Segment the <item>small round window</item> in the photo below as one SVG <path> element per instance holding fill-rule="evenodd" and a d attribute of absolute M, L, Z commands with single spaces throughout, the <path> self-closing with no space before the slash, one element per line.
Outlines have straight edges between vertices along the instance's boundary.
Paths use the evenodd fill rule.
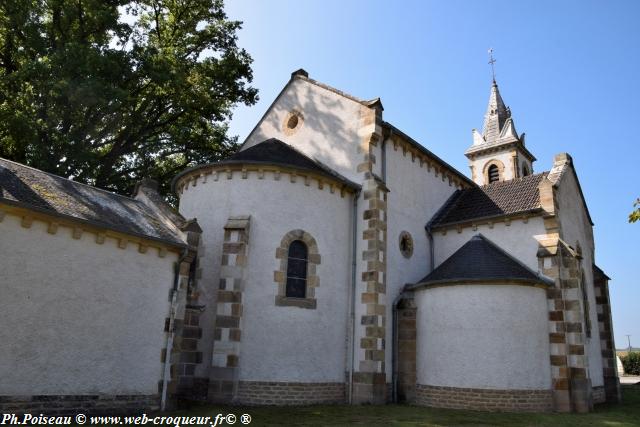
<path fill-rule="evenodd" d="M 405 231 L 401 231 L 399 238 L 399 247 L 400 251 L 405 258 L 410 258 L 413 253 L 413 240 L 410 234 Z"/>
<path fill-rule="evenodd" d="M 294 133 L 302 126 L 304 119 L 301 113 L 297 111 L 291 111 L 285 118 L 283 124 L 283 132 L 287 135 L 291 135 Z"/>
<path fill-rule="evenodd" d="M 289 118 L 288 122 L 287 120 L 287 128 L 290 129 L 294 129 L 297 127 L 299 120 L 297 115 L 292 115 Z"/>

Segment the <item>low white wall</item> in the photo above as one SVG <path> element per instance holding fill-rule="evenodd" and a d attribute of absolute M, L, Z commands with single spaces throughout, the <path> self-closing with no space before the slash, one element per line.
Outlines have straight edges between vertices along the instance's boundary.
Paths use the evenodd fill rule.
<path fill-rule="evenodd" d="M 346 355 L 346 337 L 350 286 L 351 238 L 350 226 L 352 197 L 348 194 L 341 198 L 340 192 L 331 193 L 327 184 L 321 191 L 314 179 L 308 187 L 300 176 L 294 184 L 284 172 L 276 181 L 272 172 L 266 172 L 263 179 L 258 179 L 257 172 L 249 172 L 246 179 L 242 179 L 240 172 L 234 172 L 230 181 L 225 175 L 215 182 L 210 176 L 205 184 L 201 178 L 195 187 L 191 186 L 181 195 L 180 212 L 187 217 L 196 217 L 203 230 L 203 250 L 200 262 L 203 272 L 199 285 L 203 292 L 200 302 L 207 305 L 207 314 L 211 319 L 220 274 L 221 252 L 225 224 L 230 216 L 251 215 L 245 287 L 242 299 L 243 309 L 239 364 L 240 380 L 252 381 L 344 382 Z M 280 260 L 275 258 L 276 249 L 287 232 L 300 228 L 315 238 L 322 263 L 316 267 L 320 284 L 315 290 L 317 309 L 276 306 L 277 285 L 274 281 L 274 271 L 280 269 Z M 203 329 L 203 348 L 211 348 L 213 329 Z M 211 352 L 204 355 L 210 367 Z"/>
<path fill-rule="evenodd" d="M 77 394 L 154 394 L 158 392 L 158 382 L 161 378 L 160 352 L 164 345 L 164 320 L 169 311 L 168 294 L 173 278 L 173 264 L 177 259 L 177 254 L 169 253 L 162 259 L 153 248 L 145 254 L 138 253 L 137 245 L 129 244 L 126 249 L 119 249 L 115 240 L 109 238 L 101 245 L 95 243 L 95 234 L 84 233 L 79 241 L 72 238 L 70 228 L 60 227 L 56 235 L 48 234 L 46 223 L 35 221 L 29 229 L 20 226 L 20 218 L 7 214 L 0 224 L 0 310 L 3 319 L 0 331 L 0 395 Z"/>
<path fill-rule="evenodd" d="M 416 290 L 417 319 L 417 383 L 422 385 L 445 386 L 464 388 L 509 389 L 549 389 L 551 385 L 548 333 L 547 306 L 545 290 L 533 287 L 508 285 L 459 285 Z"/>

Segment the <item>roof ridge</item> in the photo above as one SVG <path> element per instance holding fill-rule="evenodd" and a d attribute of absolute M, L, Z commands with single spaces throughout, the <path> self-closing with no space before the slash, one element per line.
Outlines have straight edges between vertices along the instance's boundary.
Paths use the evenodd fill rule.
<path fill-rule="evenodd" d="M 512 184 L 526 180 L 530 180 L 535 177 L 536 178 L 547 175 L 550 171 L 545 171 L 537 173 L 511 179 L 512 180 L 499 181 L 479 186 L 479 188 L 484 189 L 490 187 L 495 187 L 501 185 L 505 185 Z"/>
<path fill-rule="evenodd" d="M 346 98 L 359 103 L 365 106 L 370 107 L 381 101 L 379 97 L 374 98 L 370 100 L 365 100 L 350 94 L 327 84 L 314 79 L 303 74 L 294 74 L 293 78 L 295 78 L 306 81 L 341 96 L 343 96 Z"/>

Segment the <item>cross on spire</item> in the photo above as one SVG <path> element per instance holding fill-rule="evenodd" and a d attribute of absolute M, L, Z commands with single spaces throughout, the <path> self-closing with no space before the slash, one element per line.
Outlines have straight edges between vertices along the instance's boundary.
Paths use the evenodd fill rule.
<path fill-rule="evenodd" d="M 491 65 L 493 83 L 495 83 L 495 72 L 494 65 L 496 61 L 493 57 L 493 48 L 490 48 L 488 51 L 490 59 L 488 63 Z"/>

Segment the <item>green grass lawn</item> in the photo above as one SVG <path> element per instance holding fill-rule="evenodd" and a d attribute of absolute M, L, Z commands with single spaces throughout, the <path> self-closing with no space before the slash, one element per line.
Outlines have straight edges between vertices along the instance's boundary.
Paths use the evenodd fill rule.
<path fill-rule="evenodd" d="M 404 405 L 368 406 L 349 406 L 345 405 L 293 407 L 244 407 L 222 406 L 202 406 L 176 412 L 169 415 L 208 415 L 214 417 L 217 413 L 225 414 L 232 413 L 238 416 L 245 413 L 250 414 L 252 418 L 251 426 L 473 426 L 598 426 L 609 427 L 640 426 L 640 385 L 623 386 L 623 403 L 615 405 L 597 405 L 594 412 L 587 414 L 537 414 L 491 413 L 470 411 L 435 409 Z M 236 426 L 243 426 L 238 418 Z"/>

